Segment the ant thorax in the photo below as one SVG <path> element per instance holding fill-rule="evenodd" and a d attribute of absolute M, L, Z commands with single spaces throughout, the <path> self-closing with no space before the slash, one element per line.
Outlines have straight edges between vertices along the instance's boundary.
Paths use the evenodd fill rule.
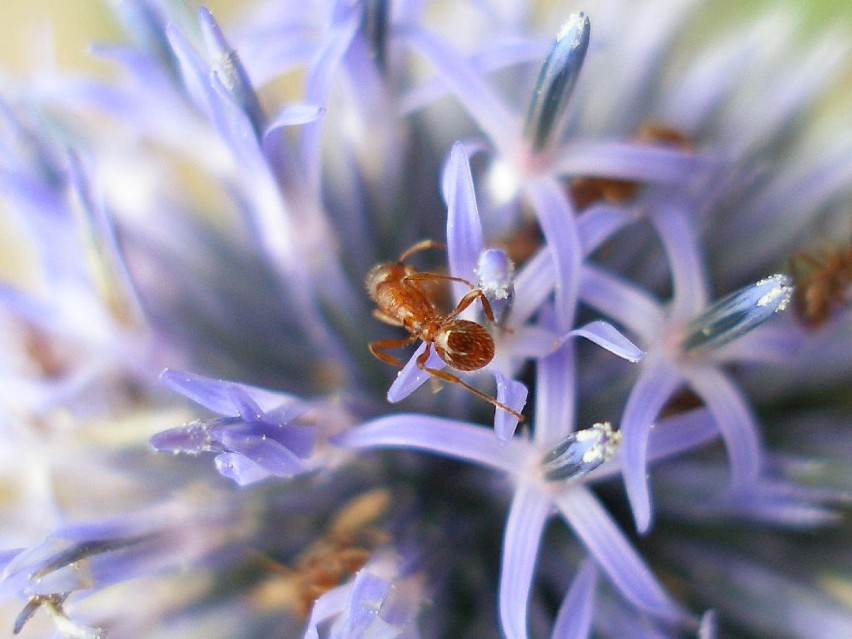
<path fill-rule="evenodd" d="M 409 280 L 408 277 L 417 271 L 407 264 L 390 262 L 378 265 L 371 270 L 366 279 L 366 285 L 370 296 L 377 305 L 381 313 L 427 341 L 433 340 L 441 325 L 442 315 L 422 289 L 418 282 Z"/>

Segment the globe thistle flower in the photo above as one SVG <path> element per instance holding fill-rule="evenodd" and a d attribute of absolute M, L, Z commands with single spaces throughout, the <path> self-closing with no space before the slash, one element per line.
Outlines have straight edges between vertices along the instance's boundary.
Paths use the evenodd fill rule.
<path fill-rule="evenodd" d="M 848 201 L 852 180 L 852 138 L 828 116 L 815 121 L 813 111 L 844 71 L 849 35 L 841 30 L 795 44 L 796 16 L 781 10 L 715 32 L 696 2 L 608 2 L 565 8 L 523 3 L 248 2 L 242 19 L 221 25 L 209 10 L 153 0 L 131 0 L 113 5 L 128 33 L 127 43 L 93 48 L 118 71 L 110 80 L 55 74 L 0 84 L 0 193 L 14 238 L 29 247 L 24 275 L 2 285 L 3 515 L 0 590 L 6 627 L 20 636 L 103 637 L 214 636 L 344 638 L 475 636 L 533 637 L 842 636 L 850 633 L 847 514 L 850 497 L 848 387 L 852 351 Z"/>

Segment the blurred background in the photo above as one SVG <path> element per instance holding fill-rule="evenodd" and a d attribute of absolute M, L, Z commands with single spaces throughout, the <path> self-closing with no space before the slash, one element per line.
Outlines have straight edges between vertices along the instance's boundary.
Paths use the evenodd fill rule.
<path fill-rule="evenodd" d="M 111 6 L 124 0 L 31 0 L 27 2 L 4 0 L 2 4 L 2 18 L 0 22 L 0 74 L 11 70 L 21 72 L 37 72 L 41 64 L 52 63 L 61 69 L 83 69 L 96 72 L 104 72 L 106 66 L 88 54 L 88 45 L 94 42 L 105 43 L 122 41 L 121 27 L 112 16 Z M 176 0 L 166 0 L 173 4 L 185 4 L 193 8 L 202 3 L 226 24 L 228 17 L 238 12 L 240 8 L 248 4 L 246 0 L 210 0 L 203 2 Z M 41 36 L 46 31 L 53 34 L 53 51 L 45 50 L 45 42 L 51 40 Z"/>
<path fill-rule="evenodd" d="M 0 73 L 5 71 L 36 72 L 41 64 L 49 63 L 52 56 L 56 65 L 61 69 L 76 68 L 104 72 L 103 65 L 88 55 L 88 45 L 93 42 L 115 42 L 121 39 L 120 27 L 111 16 L 110 5 L 123 0 L 31 0 L 24 2 L 3 1 L 0 25 Z M 839 20 L 852 26 L 852 3 L 848 0 L 714 0 L 707 3 L 715 14 L 714 23 L 718 26 L 718 20 L 736 20 L 745 15 L 782 3 L 794 6 L 802 13 L 803 33 Z M 202 3 L 194 0 L 165 0 L 175 4 L 183 2 L 191 7 L 203 3 L 223 22 L 249 4 L 251 0 L 208 0 Z M 54 34 L 54 50 L 46 52 L 44 43 L 49 40 L 40 36 L 46 29 Z M 589 9 L 594 5 L 594 0 L 589 0 Z"/>
<path fill-rule="evenodd" d="M 108 77 L 115 69 L 114 65 L 91 54 L 90 47 L 93 43 L 114 44 L 124 41 L 123 29 L 111 10 L 116 5 L 133 0 L 30 0 L 26 2 L 0 0 L 2 7 L 0 22 L 0 95 L 41 75 L 57 72 Z M 818 37 L 825 29 L 837 28 L 852 35 L 852 0 L 695 0 L 703 17 L 698 23 L 712 33 L 735 25 L 749 16 L 782 5 L 793 7 L 801 17 L 801 38 Z M 0 200 L 0 281 L 18 280 L 28 272 L 24 246 L 15 241 L 16 232 L 8 226 L 3 204 Z M 254 4 L 254 0 L 157 0 L 163 4 L 181 7 L 191 13 L 201 4 L 207 7 L 225 27 Z M 827 116 L 832 120 L 845 117 L 852 94 L 852 64 L 849 64 L 845 81 L 835 86 L 836 93 L 826 95 L 811 117 Z M 564 4 L 564 0 L 538 0 L 542 6 Z M 689 40 L 695 48 L 702 46 L 700 36 Z M 596 0 L 586 0 L 585 4 L 592 10 Z M 461 0 L 434 0 L 434 2 L 457 2 Z"/>

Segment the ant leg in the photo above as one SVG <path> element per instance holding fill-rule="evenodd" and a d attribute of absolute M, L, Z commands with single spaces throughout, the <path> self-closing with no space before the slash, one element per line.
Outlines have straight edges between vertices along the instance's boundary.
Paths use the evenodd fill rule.
<path fill-rule="evenodd" d="M 463 283 L 473 290 L 477 288 L 470 281 L 463 278 L 453 276 L 444 274 L 429 272 L 414 272 L 405 276 L 404 280 L 414 281 L 436 279 L 452 281 Z"/>
<path fill-rule="evenodd" d="M 446 250 L 446 245 L 429 239 L 426 239 L 418 242 L 409 248 L 399 257 L 398 262 L 402 263 L 413 254 L 424 250 L 435 249 Z"/>
<path fill-rule="evenodd" d="M 429 350 L 428 348 L 417 358 L 416 363 L 419 368 L 442 380 L 460 385 L 470 392 L 495 406 L 496 408 L 501 409 L 511 414 L 520 422 L 524 421 L 523 415 L 472 386 L 465 382 L 457 376 L 442 370 L 431 368 L 426 366 L 426 361 L 429 355 Z"/>
<path fill-rule="evenodd" d="M 384 312 L 379 309 L 374 309 L 372 313 L 374 317 L 383 322 L 395 326 L 400 327 L 404 327 L 404 324 L 400 321 Z"/>
<path fill-rule="evenodd" d="M 487 298 L 481 289 L 475 288 L 462 297 L 456 307 L 445 319 L 452 319 L 462 312 L 476 300 L 479 299 L 486 317 L 491 323 L 496 323 L 492 308 Z"/>
<path fill-rule="evenodd" d="M 384 351 L 405 346 L 419 338 L 415 336 L 410 336 L 406 338 L 381 340 L 368 343 L 368 348 L 372 355 L 383 362 L 399 368 L 404 368 L 404 363 L 400 360 L 384 352 Z"/>
<path fill-rule="evenodd" d="M 455 309 L 445 319 L 451 319 L 465 310 L 471 303 L 477 299 L 481 301 L 484 314 L 489 321 L 495 322 L 495 318 L 490 303 L 482 290 L 476 287 L 469 281 L 463 278 L 428 272 L 417 272 L 407 275 L 403 281 L 422 281 L 438 279 L 457 282 L 465 284 L 471 289 L 459 302 Z"/>

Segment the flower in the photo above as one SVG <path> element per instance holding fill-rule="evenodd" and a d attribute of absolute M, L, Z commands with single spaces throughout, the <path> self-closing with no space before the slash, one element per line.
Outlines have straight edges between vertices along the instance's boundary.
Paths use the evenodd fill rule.
<path fill-rule="evenodd" d="M 848 203 L 852 180 L 852 136 L 830 114 L 813 115 L 847 68 L 848 32 L 793 43 L 797 22 L 783 8 L 719 30 L 695 2 L 605 0 L 576 12 L 539 3 L 444 3 L 248 0 L 242 18 L 220 24 L 206 7 L 194 13 L 154 0 L 128 0 L 113 7 L 128 31 L 127 43 L 94 48 L 117 72 L 106 79 L 57 72 L 0 84 L 0 201 L 16 242 L 31 248 L 26 265 L 0 287 L 3 446 L 0 607 L 11 631 L 72 637 L 287 636 L 354 638 L 446 636 L 583 637 L 841 636 L 852 632 L 845 561 L 852 439 L 847 423 L 850 346 Z"/>

